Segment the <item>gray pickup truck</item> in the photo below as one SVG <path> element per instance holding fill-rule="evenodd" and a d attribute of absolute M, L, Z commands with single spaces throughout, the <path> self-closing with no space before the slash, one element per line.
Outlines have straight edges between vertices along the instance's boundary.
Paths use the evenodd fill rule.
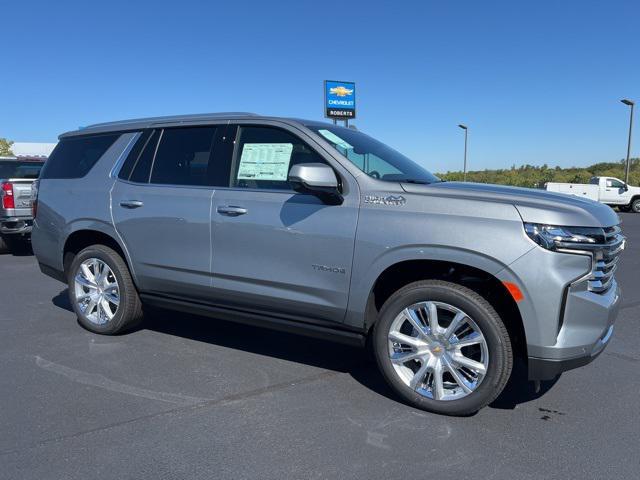
<path fill-rule="evenodd" d="M 401 399 L 414 406 L 441 414 L 468 415 L 490 403 L 503 391 L 516 360 L 526 362 L 531 380 L 553 379 L 563 371 L 585 365 L 599 355 L 610 340 L 622 296 L 614 275 L 625 243 L 616 213 L 605 205 L 588 200 L 536 190 L 477 184 L 444 182 L 390 147 L 360 132 L 326 123 L 237 113 L 155 118 L 100 124 L 62 135 L 34 188 L 37 208 L 32 243 L 42 272 L 69 284 L 69 297 L 81 325 L 95 333 L 118 334 L 140 323 L 144 304 L 247 323 L 247 335 L 260 335 L 258 327 L 269 327 L 370 347 L 384 378 Z"/>
<path fill-rule="evenodd" d="M 28 237 L 31 231 L 33 222 L 32 214 L 31 185 L 38 176 L 43 164 L 43 160 L 22 160 L 12 157 L 0 157 L 0 251 L 8 249 Z"/>

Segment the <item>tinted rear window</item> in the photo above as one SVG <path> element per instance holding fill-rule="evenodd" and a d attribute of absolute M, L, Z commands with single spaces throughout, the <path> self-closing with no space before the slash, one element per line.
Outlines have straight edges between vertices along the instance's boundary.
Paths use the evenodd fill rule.
<path fill-rule="evenodd" d="M 189 128 L 164 129 L 153 165 L 153 170 L 151 176 L 151 183 L 180 185 L 203 186 L 208 184 L 208 177 L 209 165 L 215 134 L 215 127 L 193 127 Z"/>
<path fill-rule="evenodd" d="M 119 137 L 119 134 L 112 134 L 64 138 L 58 143 L 45 165 L 42 171 L 41 178 L 46 179 L 81 178 L 87 174 L 100 158 Z"/>
<path fill-rule="evenodd" d="M 8 160 L 10 161 L 0 161 L 0 178 L 4 179 L 15 178 L 33 179 L 37 178 L 43 165 L 41 162 L 32 162 L 14 161 Z"/>

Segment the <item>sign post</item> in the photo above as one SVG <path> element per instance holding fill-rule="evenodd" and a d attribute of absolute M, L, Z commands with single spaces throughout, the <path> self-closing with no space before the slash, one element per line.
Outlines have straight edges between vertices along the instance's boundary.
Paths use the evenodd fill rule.
<path fill-rule="evenodd" d="M 354 82 L 346 82 L 325 80 L 324 87 L 325 117 L 333 119 L 335 124 L 338 119 L 345 121 L 345 126 L 348 126 L 348 120 L 356 118 L 356 88 Z"/>

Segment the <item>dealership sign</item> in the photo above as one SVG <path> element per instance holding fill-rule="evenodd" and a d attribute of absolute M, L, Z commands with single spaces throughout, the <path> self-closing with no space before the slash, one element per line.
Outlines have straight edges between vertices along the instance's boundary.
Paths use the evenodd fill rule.
<path fill-rule="evenodd" d="M 325 97 L 325 116 L 329 118 L 342 119 L 351 119 L 356 117 L 356 102 L 355 83 L 351 82 L 343 82 L 326 80 L 324 83 Z"/>

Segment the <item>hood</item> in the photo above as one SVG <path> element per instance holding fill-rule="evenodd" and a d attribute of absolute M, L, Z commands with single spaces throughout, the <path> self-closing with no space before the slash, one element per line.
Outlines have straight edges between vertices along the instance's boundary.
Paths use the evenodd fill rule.
<path fill-rule="evenodd" d="M 479 200 L 514 205 L 525 222 L 555 225 L 593 227 L 607 227 L 619 224 L 620 220 L 617 214 L 607 205 L 584 198 L 541 190 L 488 184 L 453 182 L 440 182 L 426 185 L 403 183 L 402 186 L 406 193 L 465 199 L 471 202 Z"/>

